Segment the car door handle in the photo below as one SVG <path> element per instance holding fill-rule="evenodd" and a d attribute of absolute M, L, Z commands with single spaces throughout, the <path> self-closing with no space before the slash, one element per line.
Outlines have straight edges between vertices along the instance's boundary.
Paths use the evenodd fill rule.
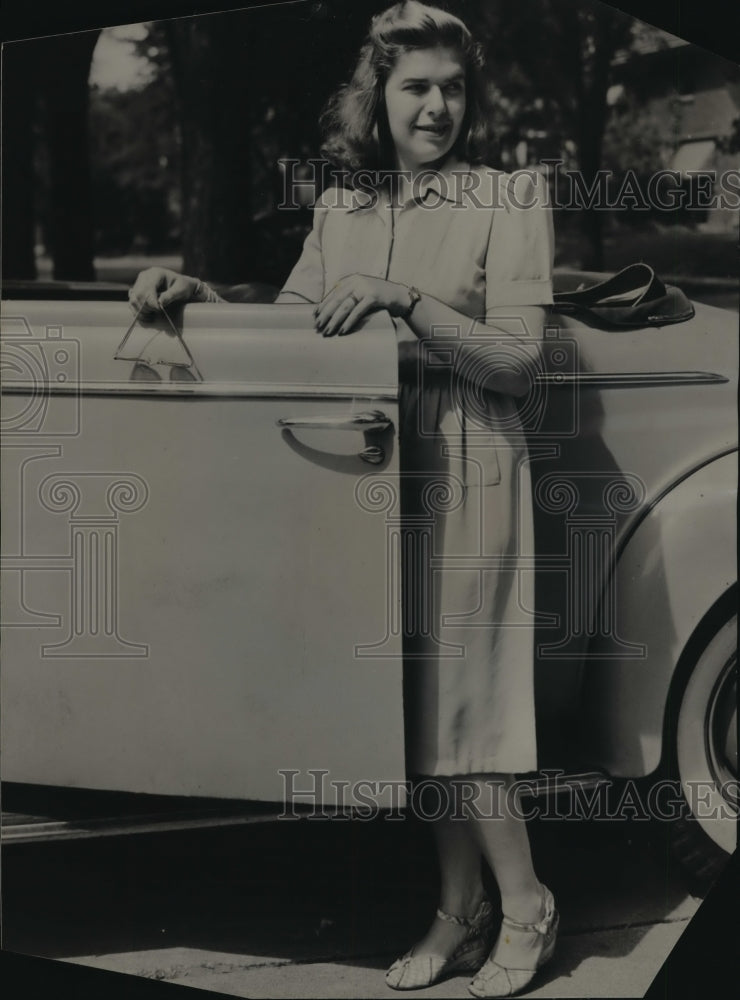
<path fill-rule="evenodd" d="M 350 416 L 328 416 L 281 418 L 277 421 L 278 426 L 291 429 L 301 428 L 310 429 L 321 429 L 371 431 L 385 431 L 392 425 L 391 419 L 380 410 L 374 410 L 357 413 Z"/>
<path fill-rule="evenodd" d="M 277 425 L 289 431 L 297 429 L 313 429 L 354 430 L 364 432 L 380 432 L 385 431 L 393 425 L 390 418 L 380 410 L 372 410 L 353 414 L 349 417 L 343 416 L 328 416 L 281 418 L 277 420 Z M 376 444 L 370 444 L 366 443 L 366 447 L 357 455 L 360 459 L 371 464 L 381 464 L 385 458 L 385 449 Z"/>

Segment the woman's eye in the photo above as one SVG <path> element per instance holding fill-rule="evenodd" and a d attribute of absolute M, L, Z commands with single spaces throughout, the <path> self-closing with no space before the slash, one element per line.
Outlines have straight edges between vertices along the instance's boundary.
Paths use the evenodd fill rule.
<path fill-rule="evenodd" d="M 423 92 L 425 88 L 422 84 L 409 84 L 405 89 L 410 92 L 418 94 Z"/>
<path fill-rule="evenodd" d="M 450 94 L 455 95 L 459 94 L 462 90 L 462 83 L 457 82 L 446 85 L 448 86 L 445 89 L 446 93 Z"/>

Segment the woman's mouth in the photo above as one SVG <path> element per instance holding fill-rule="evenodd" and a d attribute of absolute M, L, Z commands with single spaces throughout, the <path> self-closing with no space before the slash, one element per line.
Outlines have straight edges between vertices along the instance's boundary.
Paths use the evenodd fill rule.
<path fill-rule="evenodd" d="M 444 124 L 442 125 L 417 125 L 415 128 L 433 137 L 440 138 L 444 136 L 448 133 L 450 126 L 449 124 Z"/>

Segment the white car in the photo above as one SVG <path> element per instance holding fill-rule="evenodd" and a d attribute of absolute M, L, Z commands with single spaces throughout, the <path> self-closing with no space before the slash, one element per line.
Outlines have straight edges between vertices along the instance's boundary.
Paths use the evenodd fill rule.
<path fill-rule="evenodd" d="M 328 339 L 315 335 L 310 306 L 261 304 L 187 305 L 172 328 L 165 319 L 130 330 L 131 312 L 123 300 L 8 298 L 3 305 L 3 580 L 2 776 L 7 788 L 53 787 L 159 795 L 284 804 L 289 795 L 359 807 L 358 782 L 404 781 L 398 491 L 398 367 L 395 335 L 389 317 L 376 313 L 357 336 Z M 676 844 L 692 870 L 713 874 L 734 847 L 737 806 L 736 633 L 737 342 L 734 315 L 697 303 L 693 317 L 671 324 L 614 329 L 554 310 L 521 412 L 528 439 L 536 509 L 535 607 L 523 609 L 537 624 L 536 679 L 540 773 L 529 777 L 536 793 L 560 786 L 593 790 L 613 779 L 639 779 L 643 791 L 672 776 L 688 808 L 672 809 Z"/>

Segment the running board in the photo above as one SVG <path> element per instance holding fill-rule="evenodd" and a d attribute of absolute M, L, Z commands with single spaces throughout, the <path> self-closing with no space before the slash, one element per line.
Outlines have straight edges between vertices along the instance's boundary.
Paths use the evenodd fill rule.
<path fill-rule="evenodd" d="M 101 816 L 100 810 L 90 809 L 87 814 L 66 818 L 35 814 L 26 808 L 21 812 L 3 811 L 1 837 L 3 845 L 55 841 L 226 827 L 278 821 L 286 807 L 279 803 L 230 803 L 224 800 L 218 805 L 183 809 L 183 799 L 173 799 L 171 811 L 121 813 Z M 571 773 L 551 769 L 530 777 L 522 776 L 522 794 L 536 798 L 551 798 L 574 789 L 590 790 L 612 782 L 603 772 L 594 771 Z M 290 807 L 292 817 L 303 812 L 309 816 L 311 809 L 294 802 Z M 324 805 L 321 810 L 330 816 L 332 807 Z M 63 795 L 64 789 L 54 789 L 56 796 Z"/>

